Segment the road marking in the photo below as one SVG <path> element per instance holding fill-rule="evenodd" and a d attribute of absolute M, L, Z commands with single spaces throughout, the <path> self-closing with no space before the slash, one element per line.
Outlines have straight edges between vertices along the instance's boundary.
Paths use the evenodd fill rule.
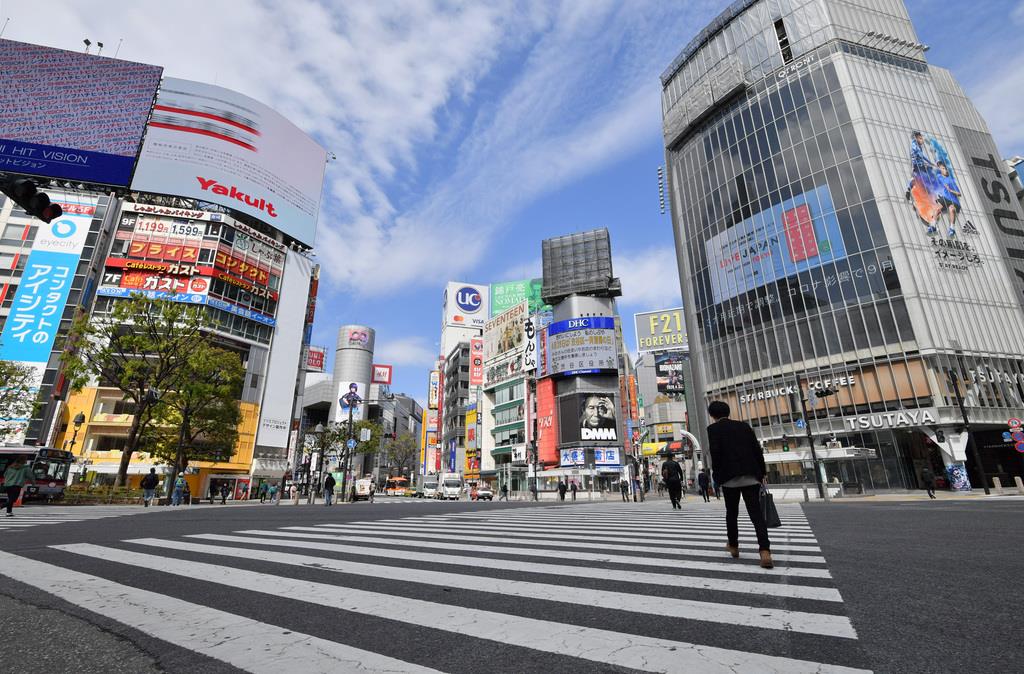
<path fill-rule="evenodd" d="M 451 542 L 449 537 L 435 534 L 389 536 L 384 542 L 379 535 L 369 536 L 317 533 L 304 533 L 326 531 L 313 527 L 286 527 L 282 530 L 246 530 L 235 532 L 242 534 L 299 539 L 304 538 L 324 540 L 362 542 L 373 544 L 385 542 L 394 545 L 402 545 L 412 547 L 439 547 L 430 541 L 437 540 L 444 541 L 443 548 L 447 550 L 460 550 L 497 553 L 507 555 L 551 558 L 560 556 L 575 560 L 626 564 L 634 566 L 652 566 L 759 575 L 816 578 L 831 578 L 830 572 L 826 569 L 781 566 L 774 569 L 763 569 L 756 565 L 753 557 L 748 558 L 751 563 L 735 562 L 707 562 L 689 559 L 679 559 L 666 557 L 634 556 L 614 554 L 590 553 L 576 549 L 576 545 L 569 545 L 573 552 L 565 553 L 552 549 L 516 547 Z"/>
<path fill-rule="evenodd" d="M 301 662 L 301 671 L 336 674 L 340 672 L 391 672 L 426 673 L 438 671 L 360 649 L 182 600 L 19 556 L 0 552 L 0 574 L 55 595 L 68 602 L 121 623 L 148 635 L 252 672 L 270 674 L 291 671 Z"/>
<path fill-rule="evenodd" d="M 609 576 L 608 568 L 545 563 L 533 561 L 524 562 L 494 558 L 419 552 L 379 545 L 371 547 L 303 540 L 290 540 L 217 534 L 194 534 L 186 537 L 203 540 L 326 551 L 384 559 L 383 564 L 397 560 L 413 560 L 422 562 L 528 573 L 564 576 L 572 578 L 589 578 L 607 581 Z M 833 588 L 790 584 L 760 582 L 631 570 L 616 577 L 616 582 L 643 584 L 661 587 L 672 586 L 716 591 L 835 602 L 843 602 L 838 590 Z"/>
<path fill-rule="evenodd" d="M 123 564 L 277 597 L 284 596 L 322 608 L 328 606 L 362 615 L 369 615 L 457 634 L 470 634 L 479 639 L 617 666 L 648 671 L 673 672 L 690 669 L 711 674 L 733 674 L 737 671 L 766 672 L 849 673 L 865 671 L 825 664 L 642 636 L 455 606 L 402 597 L 398 611 L 395 596 L 334 585 L 199 562 L 189 561 L 88 544 L 71 544 L 52 547 L 71 553 L 119 564 Z"/>

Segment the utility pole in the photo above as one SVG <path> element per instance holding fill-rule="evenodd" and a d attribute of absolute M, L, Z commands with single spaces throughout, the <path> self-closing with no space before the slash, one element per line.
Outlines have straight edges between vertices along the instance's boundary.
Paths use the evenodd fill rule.
<path fill-rule="evenodd" d="M 823 483 L 820 468 L 814 443 L 814 440 L 807 409 L 807 400 L 803 388 L 798 380 L 797 385 L 797 394 L 800 400 L 807 438 L 810 446 L 811 458 L 816 484 L 820 499 L 829 500 L 826 486 Z M 835 389 L 827 388 L 819 392 L 816 397 L 820 398 L 827 397 L 836 393 Z"/>
<path fill-rule="evenodd" d="M 956 369 L 950 368 L 949 375 L 956 399 L 963 421 L 967 436 L 968 448 L 972 453 L 974 457 L 975 467 L 981 477 L 983 490 L 986 495 L 990 494 L 987 475 L 985 471 L 970 428 L 968 414 L 965 407 L 959 384 L 959 377 Z M 958 362 L 962 364 L 962 355 L 957 354 Z"/>

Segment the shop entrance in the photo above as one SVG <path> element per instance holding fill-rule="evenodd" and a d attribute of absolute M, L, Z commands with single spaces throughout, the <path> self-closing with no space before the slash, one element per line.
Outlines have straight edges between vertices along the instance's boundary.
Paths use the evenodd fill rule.
<path fill-rule="evenodd" d="M 1015 487 L 1015 476 L 1024 479 L 1024 454 L 1016 451 L 1013 445 L 1005 441 L 1002 436 L 1003 429 L 996 430 L 974 431 L 974 437 L 975 443 L 979 450 L 983 466 L 989 480 L 988 487 L 992 487 L 992 478 L 998 478 L 1004 487 Z M 977 475 L 976 466 L 972 455 L 967 463 L 968 472 L 972 485 L 976 488 L 981 488 L 981 476 Z"/>
<path fill-rule="evenodd" d="M 935 477 L 935 485 L 937 489 L 945 489 L 949 487 L 946 475 L 946 470 L 941 451 L 937 445 L 925 434 L 915 431 L 906 435 L 907 441 L 905 449 L 912 488 L 925 490 L 924 482 L 921 477 L 922 471 L 925 467 L 930 468 Z"/>
<path fill-rule="evenodd" d="M 217 476 L 210 476 L 206 492 L 202 496 L 213 503 L 222 499 L 222 488 L 227 487 L 228 491 L 227 496 L 227 500 L 241 500 L 247 498 L 248 494 L 249 480 L 249 475 L 239 476 L 231 476 L 221 475 Z"/>

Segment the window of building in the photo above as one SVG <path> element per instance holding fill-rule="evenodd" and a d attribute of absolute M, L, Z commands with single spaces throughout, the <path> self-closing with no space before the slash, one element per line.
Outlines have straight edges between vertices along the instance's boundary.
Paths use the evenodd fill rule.
<path fill-rule="evenodd" d="M 774 24 L 779 47 L 783 58 L 784 63 L 789 63 L 793 60 L 793 56 L 789 40 L 783 20 L 780 17 Z"/>

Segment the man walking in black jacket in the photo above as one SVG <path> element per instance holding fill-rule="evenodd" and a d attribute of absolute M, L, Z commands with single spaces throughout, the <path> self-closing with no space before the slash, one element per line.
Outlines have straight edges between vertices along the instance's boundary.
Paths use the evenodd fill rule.
<path fill-rule="evenodd" d="M 680 466 L 671 455 L 662 465 L 662 478 L 667 488 L 673 509 L 681 509 L 682 487 L 684 474 Z"/>
<path fill-rule="evenodd" d="M 715 482 L 721 486 L 725 499 L 728 544 L 726 548 L 733 558 L 739 557 L 738 538 L 738 508 L 741 495 L 757 536 L 761 568 L 773 568 L 767 529 L 760 506 L 760 489 L 766 473 L 763 451 L 752 428 L 748 424 L 730 419 L 730 409 L 727 403 L 715 400 L 707 408 L 713 423 L 708 426 L 709 445 Z"/>

